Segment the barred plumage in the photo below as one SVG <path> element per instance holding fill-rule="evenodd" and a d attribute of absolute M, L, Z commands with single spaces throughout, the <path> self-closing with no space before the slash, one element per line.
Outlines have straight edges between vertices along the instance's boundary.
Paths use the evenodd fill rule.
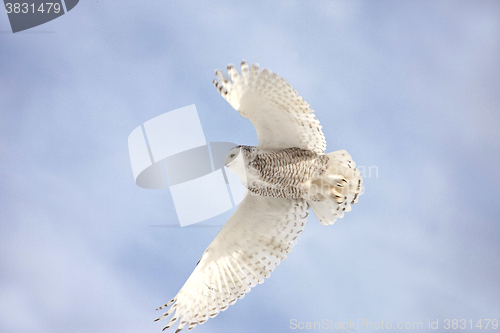
<path fill-rule="evenodd" d="M 326 171 L 328 159 L 325 155 L 320 155 L 312 151 L 305 150 L 298 148 L 291 148 L 276 152 L 262 153 L 257 155 L 255 159 L 250 162 L 250 167 L 255 168 L 260 174 L 263 180 L 272 184 L 283 187 L 290 186 L 297 186 L 305 182 L 315 175 L 320 176 Z"/>
<path fill-rule="evenodd" d="M 255 194 L 278 198 L 288 198 L 293 199 L 306 197 L 307 191 L 302 185 L 312 179 L 322 176 L 326 171 L 328 159 L 324 154 L 318 154 L 314 152 L 297 148 L 286 149 L 278 152 L 274 152 L 254 153 L 258 150 L 254 147 L 243 146 L 239 146 L 249 161 L 250 174 L 253 171 L 260 176 L 247 184 L 248 190 Z"/>
<path fill-rule="evenodd" d="M 282 188 L 263 185 L 259 185 L 255 183 L 247 187 L 249 191 L 253 193 L 258 195 L 276 198 L 295 199 L 303 197 L 306 192 L 296 187 L 291 186 Z"/>

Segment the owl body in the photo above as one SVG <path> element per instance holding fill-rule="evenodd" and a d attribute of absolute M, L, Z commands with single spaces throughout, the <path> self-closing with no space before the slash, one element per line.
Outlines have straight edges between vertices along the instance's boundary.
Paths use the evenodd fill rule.
<path fill-rule="evenodd" d="M 278 198 L 294 199 L 305 198 L 308 194 L 308 186 L 312 181 L 320 178 L 326 171 L 328 162 L 328 158 L 323 154 L 319 154 L 312 151 L 298 148 L 290 148 L 279 151 L 263 152 L 256 147 L 246 146 L 240 146 L 247 162 L 246 170 L 248 180 L 246 186 L 249 191 L 254 194 Z"/>
<path fill-rule="evenodd" d="M 240 179 L 251 194 L 275 198 L 292 199 L 305 199 L 313 209 L 316 215 L 321 216 L 326 213 L 324 220 L 319 217 L 320 221 L 331 221 L 338 217 L 342 217 L 345 212 L 350 210 L 350 205 L 356 202 L 361 191 L 362 179 L 359 171 L 348 153 L 344 150 L 323 154 L 295 147 L 276 151 L 262 151 L 258 147 L 248 146 L 236 146 L 228 154 L 226 158 L 226 165 L 235 173 L 239 175 Z"/>

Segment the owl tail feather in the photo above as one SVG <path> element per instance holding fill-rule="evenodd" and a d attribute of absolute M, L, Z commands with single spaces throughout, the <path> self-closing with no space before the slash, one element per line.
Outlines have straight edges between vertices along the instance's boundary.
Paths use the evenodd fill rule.
<path fill-rule="evenodd" d="M 326 172 L 320 178 L 314 179 L 311 183 L 308 191 L 310 197 L 308 203 L 319 221 L 323 225 L 330 225 L 334 223 L 337 218 L 342 218 L 345 212 L 349 212 L 351 208 L 350 204 L 355 204 L 358 200 L 363 190 L 362 184 L 363 180 L 360 173 L 350 155 L 344 150 L 339 150 L 325 155 L 329 158 Z"/>

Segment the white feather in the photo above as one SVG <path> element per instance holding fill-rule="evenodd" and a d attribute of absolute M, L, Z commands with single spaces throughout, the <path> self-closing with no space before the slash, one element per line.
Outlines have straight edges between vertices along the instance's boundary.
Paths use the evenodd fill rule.
<path fill-rule="evenodd" d="M 281 260 L 286 259 L 286 253 L 290 253 L 306 224 L 308 204 L 302 199 L 293 200 L 265 197 L 248 194 L 214 240 L 206 250 L 192 274 L 174 299 L 161 308 L 168 308 L 164 314 L 156 320 L 167 318 L 174 311 L 174 316 L 167 326 L 172 326 L 176 321 L 180 321 L 178 330 L 183 328 L 187 325 L 191 329 L 198 324 L 205 322 L 209 317 L 213 317 L 250 291 L 252 287 L 263 282 L 279 264 Z"/>
<path fill-rule="evenodd" d="M 244 117 L 249 119 L 256 129 L 259 141 L 259 149 L 263 151 L 279 150 L 294 147 L 313 151 L 322 154 L 326 148 L 325 138 L 318 121 L 309 106 L 288 83 L 282 78 L 266 69 L 261 70 L 258 64 L 254 64 L 250 70 L 247 61 L 242 61 L 242 74 L 241 76 L 233 65 L 228 65 L 228 70 L 231 80 L 225 78 L 220 70 L 215 71 L 218 79 L 215 84 L 222 96 Z"/>

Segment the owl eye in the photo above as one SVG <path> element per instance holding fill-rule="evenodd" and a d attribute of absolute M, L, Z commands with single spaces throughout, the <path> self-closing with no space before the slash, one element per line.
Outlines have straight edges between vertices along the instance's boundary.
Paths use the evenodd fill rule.
<path fill-rule="evenodd" d="M 231 153 L 230 158 L 233 158 L 235 155 L 236 154 L 232 154 Z"/>

